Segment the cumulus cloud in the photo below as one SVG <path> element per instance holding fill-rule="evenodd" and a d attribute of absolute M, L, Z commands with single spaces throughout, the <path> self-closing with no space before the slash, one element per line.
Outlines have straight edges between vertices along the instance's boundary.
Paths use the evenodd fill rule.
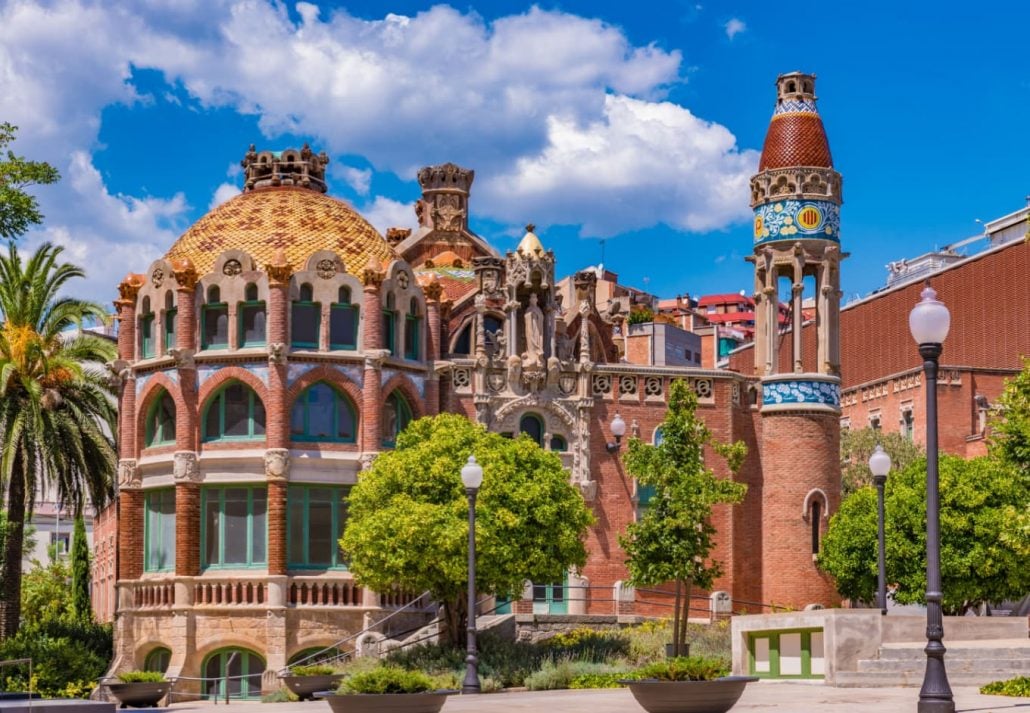
<path fill-rule="evenodd" d="M 383 235 L 388 228 L 395 227 L 416 229 L 417 222 L 412 204 L 398 201 L 382 196 L 377 196 L 373 201 L 358 208 L 359 212 Z"/>
<path fill-rule="evenodd" d="M 240 193 L 240 188 L 235 184 L 226 182 L 221 184 L 216 188 L 209 206 L 209 210 L 218 206 Z"/>
<path fill-rule="evenodd" d="M 732 41 L 735 37 L 735 36 L 743 32 L 747 29 L 746 23 L 738 18 L 732 18 L 725 23 L 724 27 L 727 37 Z"/>
<path fill-rule="evenodd" d="M 574 224 L 586 235 L 608 236 L 662 222 L 688 231 L 719 228 L 747 217 L 747 178 L 756 163 L 756 153 L 739 149 L 731 132 L 665 100 L 670 87 L 684 81 L 681 52 L 653 45 L 635 46 L 619 28 L 599 20 L 537 8 L 491 20 L 441 4 L 409 17 L 393 14 L 370 20 L 300 2 L 292 18 L 283 4 L 266 0 L 159 0 L 142 4 L 88 3 L 83 0 L 57 0 L 45 6 L 14 0 L 0 8 L 0 96 L 5 96 L 5 118 L 23 126 L 18 151 L 90 176 L 88 186 L 65 180 L 44 203 L 51 236 L 74 236 L 99 252 L 117 245 L 132 245 L 134 269 L 169 245 L 187 208 L 181 196 L 143 197 L 110 194 L 91 162 L 104 106 L 147 100 L 131 82 L 133 68 L 156 69 L 203 107 L 225 107 L 256 117 L 268 139 L 287 133 L 313 137 L 334 159 L 331 175 L 369 197 L 374 173 L 388 171 L 410 181 L 420 165 L 451 160 L 477 169 L 472 208 L 477 215 L 501 221 Z M 384 195 L 364 200 L 364 208 L 377 228 L 414 224 L 411 206 Z M 338 156 L 361 156 L 371 168 L 348 166 Z M 214 202 L 227 198 L 233 189 L 226 182 L 215 190 Z M 725 26 L 730 38 L 745 28 L 736 18 Z"/>

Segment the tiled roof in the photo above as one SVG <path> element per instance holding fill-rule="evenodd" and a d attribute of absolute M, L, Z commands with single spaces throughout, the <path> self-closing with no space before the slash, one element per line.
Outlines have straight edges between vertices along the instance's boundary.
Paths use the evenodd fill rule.
<path fill-rule="evenodd" d="M 726 293 L 720 294 L 704 295 L 698 299 L 698 306 L 704 306 L 714 304 L 721 304 L 725 303 L 736 304 L 742 303 L 753 304 L 753 299 L 747 296 L 736 293 Z"/>
<path fill-rule="evenodd" d="M 248 191 L 216 207 L 187 230 L 171 247 L 165 257 L 169 260 L 187 258 L 192 260 L 199 274 L 207 273 L 212 269 L 219 254 L 228 249 L 241 249 L 251 256 L 259 267 L 271 262 L 277 249 L 282 248 L 294 269 L 302 269 L 310 256 L 320 250 L 330 250 L 339 255 L 349 273 L 359 274 L 373 255 L 385 264 L 394 259 L 393 251 L 380 234 L 347 203 L 313 190 L 297 187 L 280 187 Z"/>
<path fill-rule="evenodd" d="M 444 292 L 452 302 L 456 302 L 476 289 L 475 272 L 470 268 L 459 268 L 447 266 L 430 268 L 421 268 L 415 271 L 417 276 L 432 273 L 436 275 Z"/>
<path fill-rule="evenodd" d="M 832 168 L 833 164 L 828 142 L 820 116 L 811 112 L 788 112 L 774 115 L 767 132 L 759 167 L 759 171 L 796 166 L 807 166 Z"/>

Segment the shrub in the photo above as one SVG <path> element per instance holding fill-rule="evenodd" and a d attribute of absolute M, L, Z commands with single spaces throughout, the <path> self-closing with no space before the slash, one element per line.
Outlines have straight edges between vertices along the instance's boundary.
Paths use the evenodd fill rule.
<path fill-rule="evenodd" d="M 626 679 L 633 678 L 634 675 L 625 671 L 615 671 L 617 672 L 603 673 L 582 674 L 574 677 L 571 681 L 569 687 L 571 689 L 595 689 L 616 688 L 626 686 L 621 681 Z"/>
<path fill-rule="evenodd" d="M 338 693 L 345 694 L 408 694 L 419 693 L 435 690 L 434 680 L 427 675 L 418 671 L 408 671 L 395 666 L 382 666 L 369 671 L 355 674 L 343 681 L 338 689 Z"/>
<path fill-rule="evenodd" d="M 306 665 L 297 665 L 290 667 L 290 673 L 294 676 L 319 676 L 334 675 L 336 671 L 333 666 L 326 664 L 310 664 Z"/>
<path fill-rule="evenodd" d="M 299 701 L 299 697 L 294 693 L 284 686 L 275 691 L 261 697 L 261 703 L 276 703 L 295 702 Z"/>
<path fill-rule="evenodd" d="M 640 669 L 636 673 L 638 678 L 670 681 L 710 681 L 728 675 L 730 671 L 729 661 L 725 659 L 700 656 L 671 658 L 665 661 L 652 663 Z"/>
<path fill-rule="evenodd" d="M 63 618 L 49 621 L 24 623 L 16 634 L 0 643 L 0 660 L 30 658 L 34 661 L 32 689 L 47 697 L 81 697 L 92 692 L 98 679 L 105 673 L 113 653 L 112 626 L 83 622 Z M 5 677 L 0 682 L 0 690 L 29 690 L 28 669 L 7 668 Z"/>
<path fill-rule="evenodd" d="M 997 695 L 1017 697 L 1030 697 L 1030 677 L 1022 676 L 1024 677 L 1017 677 L 1003 681 L 996 681 L 988 684 L 980 688 L 980 693 L 987 695 Z"/>
<path fill-rule="evenodd" d="M 627 656 L 630 651 L 630 640 L 617 630 L 598 630 L 582 627 L 566 632 L 560 633 L 540 643 L 542 647 L 556 655 L 575 660 L 598 662 L 603 662 Z"/>
<path fill-rule="evenodd" d="M 152 682 L 162 682 L 166 680 L 162 672 L 152 671 L 138 671 L 131 671 L 118 675 L 118 679 L 123 683 Z"/>
<path fill-rule="evenodd" d="M 606 680 L 621 677 L 627 673 L 625 669 L 613 665 L 570 660 L 566 659 L 555 662 L 545 662 L 541 669 L 531 674 L 525 678 L 525 686 L 530 690 L 553 690 L 573 688 L 586 688 L 594 686 L 583 685 L 573 686 L 573 682 L 585 683 L 594 680 Z M 613 687 L 608 684 L 600 687 Z"/>

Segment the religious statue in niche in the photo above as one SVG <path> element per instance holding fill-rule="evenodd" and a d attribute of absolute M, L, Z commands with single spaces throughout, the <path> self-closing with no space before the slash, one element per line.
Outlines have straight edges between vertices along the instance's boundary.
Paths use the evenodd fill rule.
<path fill-rule="evenodd" d="M 538 304 L 538 297 L 536 293 L 530 293 L 528 306 L 524 310 L 524 332 L 526 349 L 522 356 L 522 364 L 524 369 L 543 368 L 544 342 L 543 328 L 544 316 Z"/>

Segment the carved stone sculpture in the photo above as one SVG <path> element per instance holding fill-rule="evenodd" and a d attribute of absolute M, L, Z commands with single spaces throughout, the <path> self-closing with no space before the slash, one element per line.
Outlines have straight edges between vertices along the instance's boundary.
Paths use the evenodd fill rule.
<path fill-rule="evenodd" d="M 525 308 L 523 316 L 524 320 L 524 332 L 526 348 L 522 355 L 522 364 L 524 369 L 539 368 L 543 366 L 544 343 L 543 326 L 543 313 L 538 304 L 538 299 L 536 293 L 530 293 L 529 305 Z"/>

